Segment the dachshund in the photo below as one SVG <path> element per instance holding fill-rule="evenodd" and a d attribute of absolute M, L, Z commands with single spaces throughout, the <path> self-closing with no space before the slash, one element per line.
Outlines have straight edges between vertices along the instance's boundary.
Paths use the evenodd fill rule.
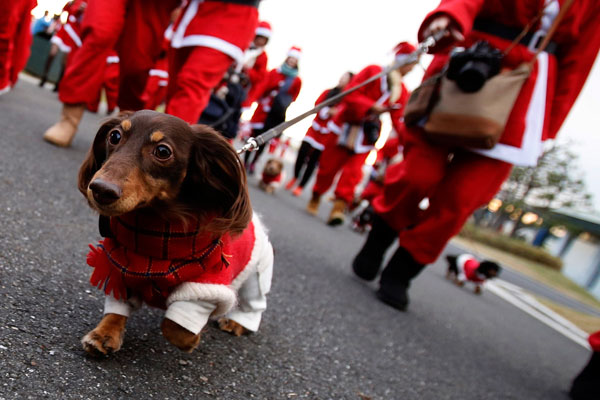
<path fill-rule="evenodd" d="M 283 180 L 283 164 L 281 160 L 272 158 L 267 161 L 264 166 L 261 178 L 259 182 L 259 187 L 266 192 L 270 194 L 274 193 L 276 189 L 280 187 Z"/>
<path fill-rule="evenodd" d="M 213 129 L 203 125 L 191 125 L 176 117 L 148 110 L 118 115 L 102 124 L 80 169 L 78 187 L 92 209 L 99 213 L 101 234 L 105 238 L 96 246 L 92 246 L 86 261 L 93 269 L 90 283 L 105 292 L 104 316 L 97 326 L 82 338 L 83 348 L 92 355 L 105 355 L 119 350 L 122 344 L 127 317 L 143 303 L 167 310 L 161 325 L 163 336 L 182 351 L 192 352 L 199 344 L 201 331 L 209 319 L 223 316 L 218 322 L 221 329 L 238 336 L 258 329 L 271 282 L 273 262 L 273 250 L 260 220 L 252 211 L 244 168 L 232 146 Z"/>
<path fill-rule="evenodd" d="M 462 287 L 467 282 L 471 282 L 475 284 L 474 291 L 475 294 L 481 294 L 482 290 L 481 286 L 486 280 L 496 278 L 501 271 L 501 267 L 495 262 L 488 260 L 479 261 L 473 256 L 469 254 L 462 254 L 460 255 L 449 255 L 445 257 L 448 263 L 446 278 L 451 280 L 457 285 Z"/>

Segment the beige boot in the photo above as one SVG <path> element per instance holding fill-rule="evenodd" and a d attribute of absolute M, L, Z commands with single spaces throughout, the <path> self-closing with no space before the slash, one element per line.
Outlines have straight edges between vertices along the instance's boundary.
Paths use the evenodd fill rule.
<path fill-rule="evenodd" d="M 322 197 L 318 194 L 313 192 L 312 198 L 311 199 L 308 204 L 306 209 L 308 213 L 314 216 L 318 215 L 318 210 L 320 202 L 320 197 Z"/>
<path fill-rule="evenodd" d="M 327 224 L 331 226 L 335 226 L 343 224 L 345 220 L 345 211 L 347 205 L 345 201 L 340 199 L 336 199 L 330 214 Z"/>
<path fill-rule="evenodd" d="M 51 126 L 44 134 L 43 139 L 55 145 L 62 147 L 69 147 L 76 133 L 85 109 L 85 105 L 81 104 L 70 105 L 64 103 L 61 115 L 60 121 Z"/>

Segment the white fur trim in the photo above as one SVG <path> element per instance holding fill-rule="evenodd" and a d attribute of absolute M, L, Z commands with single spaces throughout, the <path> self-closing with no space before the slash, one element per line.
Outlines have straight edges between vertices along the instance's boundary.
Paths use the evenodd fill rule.
<path fill-rule="evenodd" d="M 164 33 L 164 39 L 171 41 L 172 38 L 174 33 L 173 27 L 173 23 L 171 23 L 167 28 Z"/>
<path fill-rule="evenodd" d="M 164 78 L 168 78 L 169 76 L 168 72 L 164 70 L 158 69 L 151 69 L 149 72 L 149 76 L 156 76 Z"/>
<path fill-rule="evenodd" d="M 124 316 L 129 317 L 132 312 L 140 308 L 142 304 L 141 300 L 135 296 L 131 298 L 126 301 L 122 299 L 117 301 L 112 294 L 110 294 L 105 296 L 104 314 L 116 314 Z"/>
<path fill-rule="evenodd" d="M 70 24 L 67 24 L 63 26 L 63 27 L 69 36 L 75 43 L 78 47 L 82 47 L 82 43 L 81 39 Z"/>
<path fill-rule="evenodd" d="M 300 51 L 293 49 L 294 50 L 289 50 L 287 54 L 288 57 L 293 57 L 299 60 L 300 60 L 302 54 Z"/>
<path fill-rule="evenodd" d="M 535 166 L 542 151 L 542 138 L 546 108 L 546 92 L 548 76 L 548 54 L 542 51 L 537 57 L 538 73 L 532 95 L 525 118 L 525 130 L 522 141 L 521 146 L 517 147 L 499 143 L 489 150 L 471 149 L 474 152 L 492 158 L 504 161 L 519 166 Z"/>
<path fill-rule="evenodd" d="M 113 64 L 121 62 L 118 56 L 108 56 L 106 60 L 107 64 Z"/>
<path fill-rule="evenodd" d="M 190 23 L 198 11 L 198 7 L 202 0 L 192 0 L 186 10 L 177 28 L 173 34 L 171 42 L 171 46 L 174 48 L 178 48 L 192 46 L 199 46 L 211 48 L 218 50 L 234 59 L 238 63 L 243 63 L 244 51 L 235 45 L 220 38 L 206 35 L 192 35 L 186 36 L 185 33 Z"/>
<path fill-rule="evenodd" d="M 326 106 L 319 110 L 318 115 L 320 119 L 326 120 L 330 117 L 329 113 L 330 109 L 330 107 Z"/>
<path fill-rule="evenodd" d="M 306 135 L 303 139 L 304 142 L 306 142 L 314 148 L 318 150 L 323 151 L 325 147 L 324 145 L 316 141 L 313 137 L 307 136 Z"/>
<path fill-rule="evenodd" d="M 200 300 L 215 304 L 215 309 L 212 314 L 214 316 L 222 315 L 229 311 L 236 303 L 236 295 L 233 289 L 223 284 L 216 284 L 185 282 L 178 286 L 172 294 L 167 298 L 167 307 L 177 301 L 195 301 Z"/>
<path fill-rule="evenodd" d="M 165 314 L 165 318 L 169 319 L 193 333 L 198 334 L 206 324 L 211 315 L 215 309 L 215 304 L 206 301 L 198 300 L 196 301 L 176 301 L 170 304 Z"/>
<path fill-rule="evenodd" d="M 55 35 L 51 38 L 50 42 L 56 45 L 57 45 L 61 52 L 62 51 L 64 53 L 70 53 L 72 49 L 71 48 L 71 47 L 65 44 L 61 38 Z"/>
<path fill-rule="evenodd" d="M 253 213 L 252 221 L 253 221 L 255 237 L 255 242 L 249 262 L 243 271 L 242 270 L 230 285 L 235 289 L 239 289 L 246 279 L 254 272 L 262 272 L 273 265 L 273 250 L 268 238 L 267 233 L 259 217 L 256 213 Z"/>
<path fill-rule="evenodd" d="M 191 35 L 183 38 L 178 46 L 172 46 L 176 48 L 194 46 L 198 46 L 210 48 L 217 50 L 229 56 L 238 63 L 242 63 L 244 58 L 244 53 L 242 49 L 237 46 L 218 37 L 205 35 Z"/>
<path fill-rule="evenodd" d="M 255 35 L 264 36 L 262 37 L 270 38 L 272 33 L 271 30 L 268 29 L 263 27 L 258 27 L 255 32 Z"/>
<path fill-rule="evenodd" d="M 342 132 L 342 128 L 338 125 L 333 122 L 334 121 L 329 121 L 327 125 L 327 127 L 330 131 L 331 132 L 335 133 L 336 135 L 340 135 Z"/>

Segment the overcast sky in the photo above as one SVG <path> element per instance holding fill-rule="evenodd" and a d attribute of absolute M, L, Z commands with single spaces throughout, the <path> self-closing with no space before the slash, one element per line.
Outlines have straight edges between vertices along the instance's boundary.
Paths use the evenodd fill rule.
<path fill-rule="evenodd" d="M 343 72 L 349 70 L 356 72 L 370 64 L 387 65 L 392 59 L 392 49 L 400 41 L 416 42 L 417 31 L 424 16 L 438 4 L 439 0 L 400 1 L 380 0 L 262 0 L 259 10 L 261 19 L 269 21 L 273 28 L 273 35 L 267 47 L 270 69 L 282 63 L 291 45 L 302 47 L 303 54 L 300 64 L 300 75 L 303 81 L 302 89 L 297 101 L 288 110 L 288 119 L 308 110 L 322 91 L 335 85 Z M 596 209 L 600 210 L 600 99 L 600 68 L 597 61 L 585 86 L 559 134 L 559 141 L 571 139 L 575 142 L 574 149 L 579 156 L 579 163 L 589 190 L 593 193 Z M 311 117 L 287 130 L 286 134 L 300 140 L 311 122 Z M 416 68 L 404 81 L 410 89 L 414 89 L 421 80 L 422 70 Z M 60 10 L 65 0 L 37 0 L 41 9 Z M 422 65 L 427 65 L 429 57 L 422 59 Z M 387 122 L 383 128 L 389 127 Z"/>

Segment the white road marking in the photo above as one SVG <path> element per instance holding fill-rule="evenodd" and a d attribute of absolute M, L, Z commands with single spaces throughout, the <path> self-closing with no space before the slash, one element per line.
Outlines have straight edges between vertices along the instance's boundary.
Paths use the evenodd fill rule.
<path fill-rule="evenodd" d="M 539 302 L 520 287 L 497 278 L 492 281 L 487 281 L 485 285 L 486 289 L 550 327 L 576 343 L 587 349 L 591 349 L 587 339 L 589 335 L 569 321 Z"/>

